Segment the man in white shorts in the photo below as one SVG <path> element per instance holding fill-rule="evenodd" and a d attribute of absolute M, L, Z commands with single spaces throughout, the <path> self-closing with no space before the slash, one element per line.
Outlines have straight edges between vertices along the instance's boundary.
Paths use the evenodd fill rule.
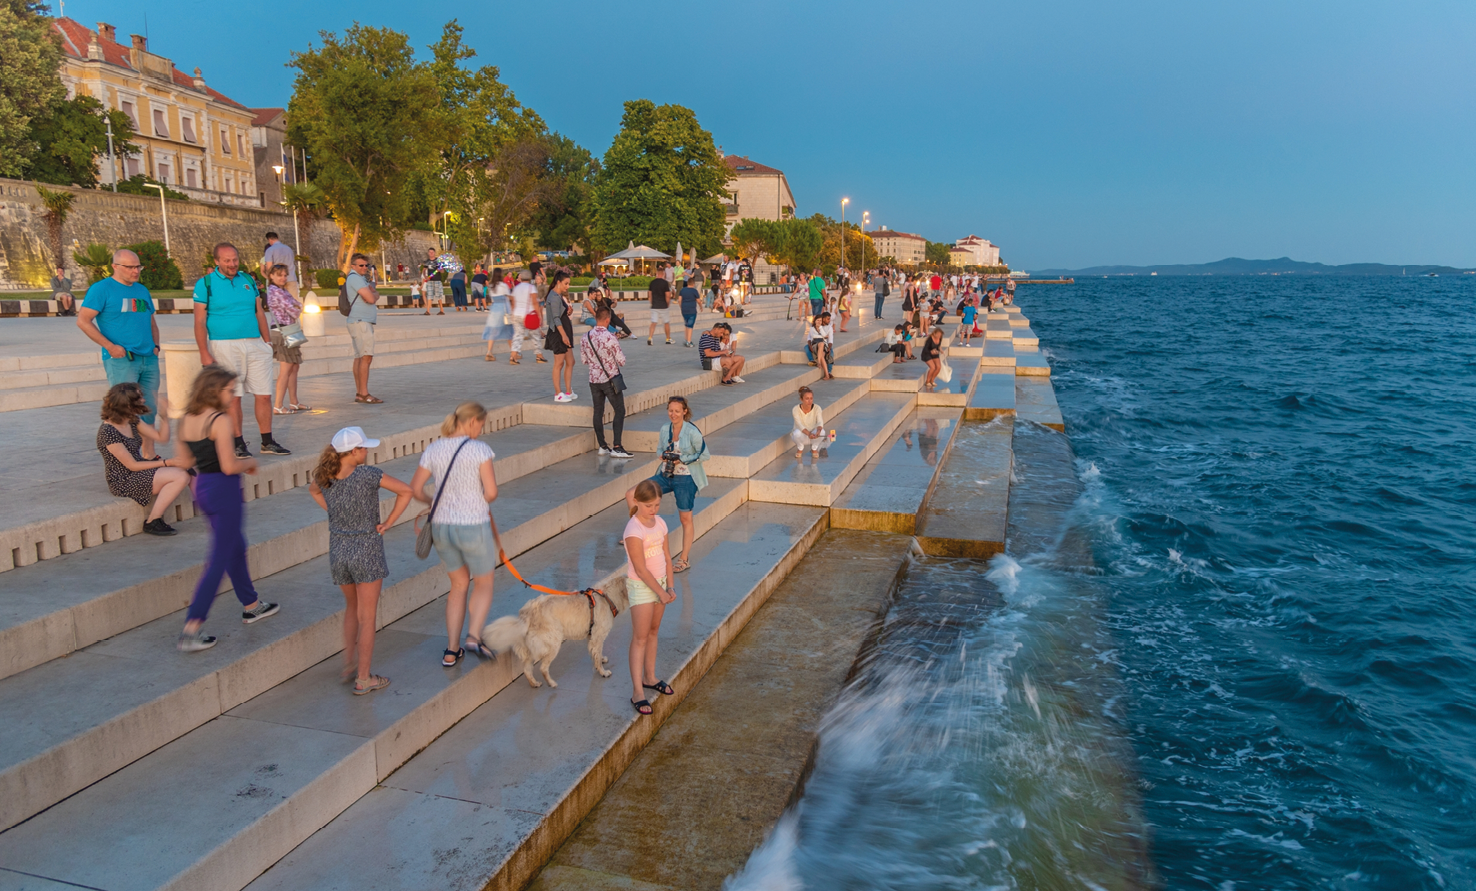
<path fill-rule="evenodd" d="M 649 283 L 650 303 L 650 325 L 647 344 L 651 346 L 658 324 L 664 327 L 666 345 L 672 344 L 670 333 L 670 314 L 669 301 L 672 288 L 665 276 L 665 264 L 658 264 L 658 273 Z"/>
<path fill-rule="evenodd" d="M 233 245 L 221 243 L 212 251 L 217 267 L 196 282 L 194 288 L 194 331 L 202 365 L 219 364 L 238 375 L 228 411 L 234 427 L 236 456 L 241 458 L 250 457 L 243 434 L 243 411 L 239 400 L 246 392 L 254 396 L 254 408 L 261 436 L 261 450 L 264 454 L 289 455 L 290 451 L 274 441 L 272 433 L 272 407 L 275 366 L 268 327 L 258 288 L 251 276 L 239 273 L 239 253 Z"/>

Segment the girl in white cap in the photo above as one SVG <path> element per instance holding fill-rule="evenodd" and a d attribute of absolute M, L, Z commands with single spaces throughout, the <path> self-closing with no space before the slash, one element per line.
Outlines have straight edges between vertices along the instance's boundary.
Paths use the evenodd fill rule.
<path fill-rule="evenodd" d="M 330 533 L 329 558 L 333 582 L 340 586 L 346 601 L 343 630 L 345 666 L 341 676 L 344 683 L 354 680 L 354 695 L 363 695 L 388 686 L 390 679 L 370 673 L 377 609 L 383 579 L 389 576 L 382 535 L 397 521 L 411 500 L 409 485 L 367 464 L 369 448 L 377 447 L 381 441 L 368 438 L 360 427 L 352 426 L 339 430 L 321 455 L 309 486 L 313 499 L 328 512 Z M 390 490 L 397 498 L 386 520 L 380 523 L 380 488 Z"/>

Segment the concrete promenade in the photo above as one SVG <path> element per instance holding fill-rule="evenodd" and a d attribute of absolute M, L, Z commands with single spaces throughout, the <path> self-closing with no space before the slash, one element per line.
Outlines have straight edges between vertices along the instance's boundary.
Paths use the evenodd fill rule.
<path fill-rule="evenodd" d="M 785 582 L 819 540 L 826 555 L 843 528 L 944 553 L 987 553 L 1003 543 L 1004 503 L 972 480 L 1008 480 L 1008 443 L 984 466 L 953 472 L 949 449 L 977 429 L 1008 430 L 1016 418 L 1061 428 L 1048 369 L 1020 308 L 989 315 L 983 345 L 949 350 L 953 381 L 921 393 L 922 362 L 894 365 L 874 348 L 891 322 L 855 321 L 837 340 L 837 379 L 823 383 L 803 358 L 800 322 L 785 320 L 785 298 L 757 296 L 752 317 L 735 320 L 747 383 L 724 388 L 681 343 L 645 345 L 646 311 L 626 303 L 628 405 L 627 462 L 595 456 L 583 366 L 574 369 L 578 403 L 555 405 L 548 365 L 483 362 L 479 314 L 383 314 L 380 333 L 426 344 L 403 351 L 422 360 L 375 371 L 370 388 L 385 405 L 354 405 L 349 375 L 337 370 L 303 378 L 299 394 L 315 411 L 276 419 L 275 436 L 296 454 L 267 460 L 247 491 L 252 570 L 264 597 L 283 602 L 282 614 L 250 628 L 238 625 L 228 596 L 209 623 L 221 645 L 186 657 L 171 647 L 206 549 L 207 532 L 186 501 L 174 507 L 181 534 L 166 541 L 135 535 L 143 509 L 107 495 L 95 446 L 95 402 L 11 410 L 0 441 L 28 459 L 4 471 L 6 491 L 18 493 L 0 531 L 0 890 L 78 886 L 98 888 L 518 888 L 532 880 L 737 639 L 748 651 L 779 633 L 771 621 L 742 636 L 768 600 L 808 610 L 793 599 L 811 586 Z M 630 626 L 622 614 L 605 648 L 615 677 L 596 678 L 580 643 L 570 641 L 552 669 L 560 688 L 531 690 L 508 659 L 440 669 L 446 576 L 435 561 L 416 561 L 406 520 L 385 536 L 391 571 L 381 603 L 375 670 L 394 679 L 390 689 L 357 699 L 335 683 L 342 597 L 327 575 L 325 518 L 302 489 L 331 432 L 352 423 L 385 440 L 371 460 L 405 480 L 445 414 L 466 398 L 489 407 L 486 441 L 496 450 L 500 495 L 493 507 L 510 554 L 527 578 L 557 587 L 622 584 L 623 490 L 651 473 L 667 394 L 686 395 L 714 456 L 695 513 L 698 539 L 661 632 L 661 672 L 678 690 L 642 719 L 630 708 L 623 660 Z M 68 319 L 0 321 L 0 362 L 27 357 L 91 351 Z M 795 389 L 810 383 L 837 437 L 824 458 L 795 461 L 788 438 Z M 493 617 L 515 613 L 528 594 L 499 568 Z M 813 687 L 814 715 L 845 675 L 830 670 Z M 887 596 L 885 583 L 849 607 L 872 615 Z M 864 631 L 857 631 L 831 660 L 848 666 Z M 788 732 L 795 752 L 814 727 L 802 720 Z M 189 319 L 161 318 L 165 341 L 188 336 L 172 327 Z M 681 529 L 669 498 L 662 511 L 678 543 Z M 728 706 L 707 706 L 708 721 L 720 721 Z"/>

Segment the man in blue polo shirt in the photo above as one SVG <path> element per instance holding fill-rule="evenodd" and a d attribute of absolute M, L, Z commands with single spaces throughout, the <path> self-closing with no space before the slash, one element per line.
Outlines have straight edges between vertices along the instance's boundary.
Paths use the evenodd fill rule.
<path fill-rule="evenodd" d="M 238 374 L 229 410 L 234 427 L 237 457 L 250 457 L 243 434 L 243 412 L 239 399 L 248 392 L 255 397 L 255 414 L 261 434 L 261 451 L 266 454 L 287 455 L 292 453 L 274 441 L 272 434 L 272 407 L 275 367 L 268 328 L 258 289 L 250 275 L 239 273 L 239 253 L 233 245 L 221 243 L 212 251 L 217 267 L 196 282 L 194 288 L 194 331 L 202 365 L 218 364 Z"/>
<path fill-rule="evenodd" d="M 147 424 L 154 423 L 159 381 L 158 353 L 159 333 L 154 316 L 155 309 L 148 289 L 139 283 L 142 267 L 139 257 L 128 249 L 119 249 L 112 256 L 113 275 L 94 284 L 89 288 L 78 312 L 76 324 L 85 335 L 103 349 L 102 358 L 109 387 L 124 383 L 137 383 L 142 390 L 149 412 L 141 418 Z"/>

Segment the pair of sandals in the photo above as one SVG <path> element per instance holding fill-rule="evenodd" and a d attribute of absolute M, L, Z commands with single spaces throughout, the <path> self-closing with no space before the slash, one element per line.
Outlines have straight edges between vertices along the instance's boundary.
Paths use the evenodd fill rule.
<path fill-rule="evenodd" d="M 382 404 L 383 400 L 369 394 L 365 394 L 361 395 L 356 395 L 354 400 L 356 403 L 367 404 Z"/>
<path fill-rule="evenodd" d="M 674 695 L 674 689 L 663 680 L 659 680 L 652 684 L 642 684 L 643 688 L 655 690 L 662 695 Z M 649 700 L 644 699 L 630 702 L 639 715 L 649 715 L 653 713 L 653 708 Z"/>
<path fill-rule="evenodd" d="M 443 650 L 442 667 L 448 668 L 453 667 L 461 661 L 467 650 L 470 650 L 485 660 L 496 661 L 496 653 L 489 648 L 482 642 L 476 638 L 467 635 L 462 648 L 454 651 L 449 649 Z"/>
<path fill-rule="evenodd" d="M 289 415 L 301 411 L 309 411 L 313 409 L 310 405 L 295 404 L 289 403 L 283 408 L 273 407 L 273 413 L 276 415 Z"/>
<path fill-rule="evenodd" d="M 389 686 L 391 682 L 387 677 L 372 674 L 362 685 L 357 679 L 357 664 L 350 664 L 345 666 L 340 675 L 340 681 L 344 684 L 353 684 L 353 695 L 359 696 L 371 693 Z"/>

